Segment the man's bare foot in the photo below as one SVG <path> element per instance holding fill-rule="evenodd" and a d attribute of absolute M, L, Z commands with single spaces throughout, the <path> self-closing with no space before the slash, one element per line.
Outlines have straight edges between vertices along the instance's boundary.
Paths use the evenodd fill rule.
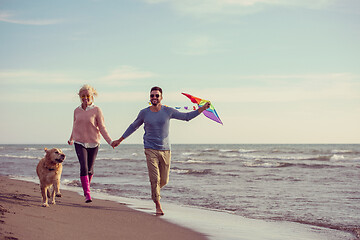
<path fill-rule="evenodd" d="M 160 201 L 155 201 L 156 209 L 156 215 L 164 215 L 164 213 L 161 207 Z"/>

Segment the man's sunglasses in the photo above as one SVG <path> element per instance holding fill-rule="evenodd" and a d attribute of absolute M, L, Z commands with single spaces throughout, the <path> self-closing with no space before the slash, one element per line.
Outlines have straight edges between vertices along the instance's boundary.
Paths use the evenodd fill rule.
<path fill-rule="evenodd" d="M 154 97 L 159 98 L 161 96 L 158 94 L 150 94 L 150 97 L 153 98 Z"/>

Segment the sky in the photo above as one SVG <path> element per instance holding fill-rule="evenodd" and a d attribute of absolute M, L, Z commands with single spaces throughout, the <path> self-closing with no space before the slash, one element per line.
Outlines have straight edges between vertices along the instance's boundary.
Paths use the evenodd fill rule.
<path fill-rule="evenodd" d="M 77 93 L 83 84 L 89 84 L 96 88 L 99 94 L 94 103 L 103 110 L 106 126 L 112 138 L 117 140 L 135 119 L 141 109 L 148 107 L 150 88 L 156 85 L 163 88 L 163 104 L 173 107 L 194 106 L 180 93 L 185 92 L 212 102 L 224 125 L 212 121 L 202 115 L 188 122 L 171 120 L 170 143 L 238 144 L 277 143 L 360 143 L 360 1 L 356 0 L 94 0 L 56 1 L 0 0 L 0 105 L 1 109 L 0 144 L 41 144 L 66 143 L 71 133 L 73 121 L 73 110 L 81 104 Z M 144 131 L 142 127 L 122 143 L 141 143 Z"/>

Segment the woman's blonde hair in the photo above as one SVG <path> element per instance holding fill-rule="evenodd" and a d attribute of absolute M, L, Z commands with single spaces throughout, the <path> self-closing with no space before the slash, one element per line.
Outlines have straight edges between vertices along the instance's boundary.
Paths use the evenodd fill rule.
<path fill-rule="evenodd" d="M 78 94 L 80 96 L 82 91 L 87 90 L 91 93 L 91 95 L 96 97 L 98 94 L 96 90 L 96 89 L 91 86 L 87 84 L 86 84 L 82 86 L 79 91 Z"/>

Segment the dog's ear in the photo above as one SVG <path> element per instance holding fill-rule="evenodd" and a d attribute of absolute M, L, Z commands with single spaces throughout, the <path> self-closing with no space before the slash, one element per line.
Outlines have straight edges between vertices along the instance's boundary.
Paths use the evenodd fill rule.
<path fill-rule="evenodd" d="M 47 154 L 48 150 L 47 147 L 46 149 L 45 147 L 44 150 Z"/>

